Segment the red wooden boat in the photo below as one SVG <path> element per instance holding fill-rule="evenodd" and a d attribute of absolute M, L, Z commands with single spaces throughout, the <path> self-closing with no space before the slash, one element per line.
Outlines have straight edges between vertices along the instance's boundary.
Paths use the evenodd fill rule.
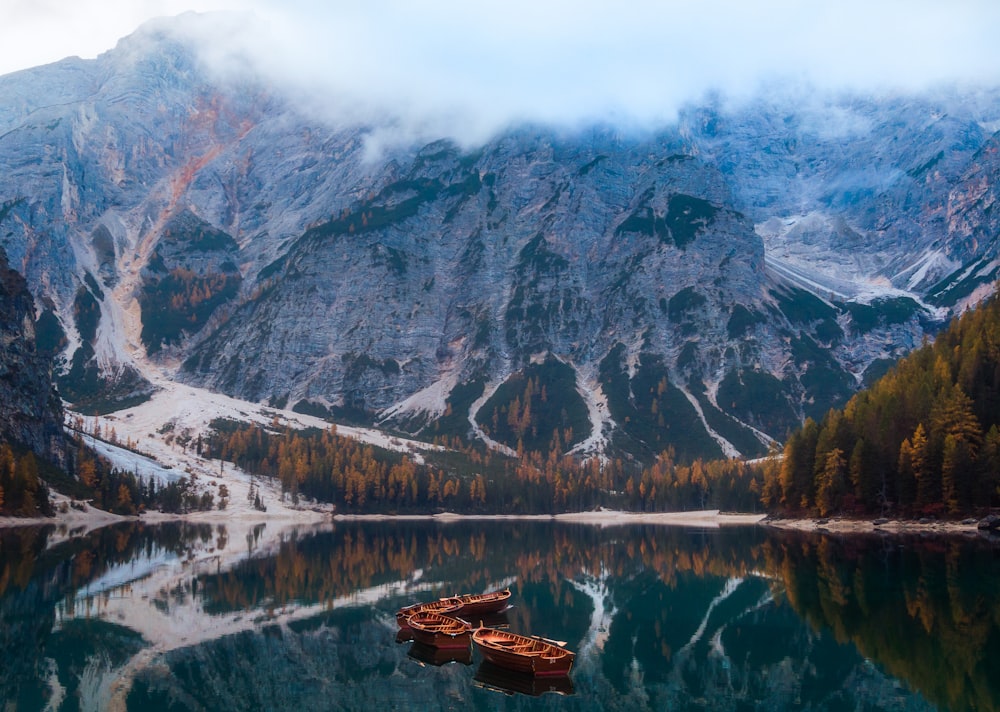
<path fill-rule="evenodd" d="M 407 622 L 412 633 L 414 640 L 425 645 L 443 649 L 456 648 L 470 648 L 471 628 L 467 623 L 451 617 L 432 612 L 422 611 L 410 616 Z"/>
<path fill-rule="evenodd" d="M 489 662 L 507 669 L 539 676 L 555 676 L 568 674 L 575 659 L 575 653 L 542 639 L 523 636 L 490 628 L 480 628 L 472 632 L 472 640 Z"/>
<path fill-rule="evenodd" d="M 408 627 L 408 619 L 417 612 L 431 612 L 443 614 L 454 614 L 462 605 L 460 599 L 456 597 L 450 597 L 428 602 L 415 604 L 399 609 L 396 614 L 397 624 L 402 628 Z"/>
<path fill-rule="evenodd" d="M 457 596 L 461 603 L 461 608 L 449 614 L 469 620 L 473 617 L 497 613 L 506 608 L 511 597 L 511 590 L 506 589 L 480 594 L 464 594 Z"/>

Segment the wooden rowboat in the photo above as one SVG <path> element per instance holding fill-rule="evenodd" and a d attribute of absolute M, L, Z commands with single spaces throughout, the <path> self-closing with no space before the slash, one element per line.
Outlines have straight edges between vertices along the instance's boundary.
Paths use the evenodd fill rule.
<path fill-rule="evenodd" d="M 470 621 L 472 617 L 486 615 L 499 612 L 508 606 L 508 602 L 511 597 L 511 590 L 506 589 L 480 594 L 463 594 L 456 597 L 462 602 L 460 609 L 451 613 Z"/>
<path fill-rule="evenodd" d="M 442 598 L 435 601 L 414 604 L 400 609 L 396 614 L 397 622 L 401 628 L 406 628 L 406 619 L 418 612 L 433 612 L 462 618 L 471 622 L 475 617 L 486 616 L 497 613 L 507 608 L 511 593 L 509 588 L 481 594 L 465 594 Z"/>
<path fill-rule="evenodd" d="M 451 597 L 429 602 L 415 604 L 399 609 L 396 614 L 397 624 L 402 628 L 408 627 L 408 619 L 413 615 L 420 612 L 431 612 L 443 614 L 454 614 L 462 605 L 460 599 L 456 597 Z"/>
<path fill-rule="evenodd" d="M 555 676 L 568 674 L 575 659 L 575 653 L 541 639 L 523 636 L 490 628 L 480 628 L 472 632 L 472 640 L 489 662 L 507 669 L 539 676 Z"/>
<path fill-rule="evenodd" d="M 414 640 L 425 645 L 443 649 L 458 648 L 470 648 L 471 627 L 463 621 L 433 612 L 422 611 L 411 615 L 407 622 L 412 633 Z"/>

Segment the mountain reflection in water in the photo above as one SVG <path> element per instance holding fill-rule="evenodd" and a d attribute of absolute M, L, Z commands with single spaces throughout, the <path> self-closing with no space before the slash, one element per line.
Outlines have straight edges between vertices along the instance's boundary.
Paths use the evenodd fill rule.
<path fill-rule="evenodd" d="M 822 536 L 751 528 L 705 530 L 651 526 L 606 528 L 539 522 L 454 522 L 391 521 L 338 523 L 310 529 L 256 528 L 243 533 L 207 525 L 117 525 L 47 548 L 53 530 L 0 530 L 0 697 L 18 709 L 103 708 L 116 699 L 131 709 L 524 709 L 549 708 L 555 698 L 566 709 L 1000 709 L 1000 546 L 985 540 Z M 397 643 L 394 611 L 402 605 L 454 593 L 483 591 L 510 585 L 514 607 L 505 613 L 510 630 L 566 641 L 578 658 L 569 678 L 555 690 L 519 679 L 513 684 L 474 653 L 454 664 L 411 643 Z"/>

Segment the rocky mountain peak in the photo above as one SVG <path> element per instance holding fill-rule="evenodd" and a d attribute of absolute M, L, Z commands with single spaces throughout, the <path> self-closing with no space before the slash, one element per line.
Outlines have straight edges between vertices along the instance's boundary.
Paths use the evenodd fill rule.
<path fill-rule="evenodd" d="M 320 120 L 280 87 L 212 71 L 190 44 L 204 27 L 198 15 L 152 24 L 94 61 L 72 60 L 0 79 L 0 201 L 7 215 L 0 241 L 24 275 L 62 349 L 59 390 L 78 407 L 112 408 L 145 396 L 152 377 L 173 377 L 245 398 L 437 436 L 458 436 L 516 449 L 519 439 L 546 444 L 558 428 L 560 443 L 578 452 L 622 451 L 648 459 L 671 446 L 684 457 L 758 453 L 808 415 L 819 416 L 924 338 L 951 313 L 976 302 L 998 277 L 995 201 L 1000 100 L 995 89 L 968 95 L 764 97 L 738 106 L 713 102 L 685 108 L 676 122 L 644 135 L 603 127 L 568 130 L 520 125 L 473 148 L 442 140 L 379 143 L 371 124 Z"/>

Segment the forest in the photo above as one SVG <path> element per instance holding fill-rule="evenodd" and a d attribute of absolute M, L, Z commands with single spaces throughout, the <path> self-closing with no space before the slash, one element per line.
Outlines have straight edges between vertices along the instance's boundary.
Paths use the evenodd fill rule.
<path fill-rule="evenodd" d="M 204 455 L 233 462 L 256 476 L 278 478 L 284 494 L 296 504 L 302 496 L 334 504 L 346 511 L 411 513 L 446 510 L 464 513 L 552 513 L 587 510 L 602 506 L 639 511 L 660 511 L 714 508 L 735 511 L 756 511 L 761 482 L 751 466 L 736 460 L 675 464 L 671 451 L 665 451 L 654 466 L 646 468 L 618 459 L 603 462 L 596 458 L 584 461 L 563 453 L 565 445 L 554 431 L 549 452 L 520 450 L 513 458 L 452 437 L 438 439 L 439 451 L 421 453 L 427 462 L 421 465 L 414 457 L 374 447 L 337 434 L 334 425 L 324 431 L 298 431 L 215 420 L 212 435 L 202 444 Z"/>
<path fill-rule="evenodd" d="M 48 487 L 40 476 L 38 459 L 30 452 L 19 454 L 7 443 L 0 443 L 0 515 L 34 516 L 40 514 L 50 517 L 53 513 L 49 498 Z"/>
<path fill-rule="evenodd" d="M 456 437 L 437 439 L 444 449 L 421 466 L 408 456 L 378 450 L 336 435 L 335 427 L 325 432 L 296 432 L 217 422 L 208 446 L 210 456 L 231 460 L 259 476 L 277 477 L 294 500 L 301 494 L 354 511 L 425 511 L 557 513 L 605 506 L 636 511 L 670 511 L 700 509 L 771 512 L 803 516 L 958 516 L 981 513 L 1000 504 L 1000 299 L 995 296 L 955 320 L 938 337 L 907 356 L 870 388 L 857 394 L 841 409 L 831 410 L 818 422 L 810 418 L 788 438 L 784 451 L 753 465 L 736 460 L 677 462 L 673 449 L 664 450 L 650 467 L 620 459 L 580 461 L 564 453 L 572 443 L 572 433 L 555 426 L 548 438 L 535 436 L 534 443 L 549 442 L 548 449 L 528 450 L 519 442 L 516 458 L 497 454 Z M 513 424 L 520 428 L 532 396 L 529 388 L 522 408 L 514 409 Z"/>
<path fill-rule="evenodd" d="M 163 484 L 114 467 L 87 447 L 83 438 L 82 419 L 77 417 L 70 425 L 75 430 L 66 447 L 64 466 L 58 466 L 28 451 L 20 452 L 7 443 L 0 442 L 0 516 L 52 516 L 56 513 L 50 499 L 50 486 L 72 499 L 60 506 L 84 509 L 90 505 L 116 514 L 133 515 L 152 509 L 172 513 L 182 513 L 227 507 L 229 494 L 225 485 L 220 486 L 217 495 L 210 492 L 199 493 L 190 477 L 182 477 L 174 482 Z M 131 450 L 131 443 L 119 443 L 112 433 L 108 442 Z M 96 427 L 91 436 L 101 438 L 102 434 Z"/>
<path fill-rule="evenodd" d="M 762 503 L 770 510 L 791 513 L 915 516 L 954 516 L 981 511 L 1000 502 L 1000 298 L 993 296 L 978 308 L 964 313 L 932 342 L 909 354 L 870 388 L 855 395 L 843 409 L 829 411 L 819 422 L 810 419 L 786 441 L 783 458 L 763 465 Z"/>
<path fill-rule="evenodd" d="M 830 410 L 819 422 L 809 418 L 788 440 L 783 451 L 756 463 L 730 460 L 680 462 L 672 448 L 664 449 L 650 466 L 622 458 L 581 460 L 567 453 L 575 439 L 562 417 L 546 418 L 550 434 L 535 433 L 530 450 L 519 437 L 515 456 L 498 453 L 455 435 L 438 435 L 434 448 L 417 455 L 378 448 L 338 435 L 334 425 L 324 430 L 292 431 L 275 421 L 268 426 L 217 420 L 197 444 L 199 454 L 232 462 L 257 477 L 278 479 L 283 496 L 297 504 L 303 496 L 351 512 L 422 513 L 447 510 L 462 513 L 557 513 L 606 507 L 638 512 L 708 509 L 748 512 L 765 511 L 795 516 L 967 516 L 1000 505 L 1000 300 L 995 296 L 952 322 L 936 339 L 907 356 L 871 387 L 855 395 L 843 409 Z M 85 447 L 78 432 L 62 469 L 5 445 L 0 448 L 0 512 L 13 515 L 52 514 L 46 484 L 103 509 L 130 515 L 150 508 L 176 513 L 227 506 L 228 492 L 198 494 L 190 477 L 162 486 L 110 467 Z M 544 392 L 527 379 L 524 392 L 504 414 L 512 430 L 527 432 L 529 413 Z M 265 510 L 259 487 L 251 489 L 251 503 Z"/>

